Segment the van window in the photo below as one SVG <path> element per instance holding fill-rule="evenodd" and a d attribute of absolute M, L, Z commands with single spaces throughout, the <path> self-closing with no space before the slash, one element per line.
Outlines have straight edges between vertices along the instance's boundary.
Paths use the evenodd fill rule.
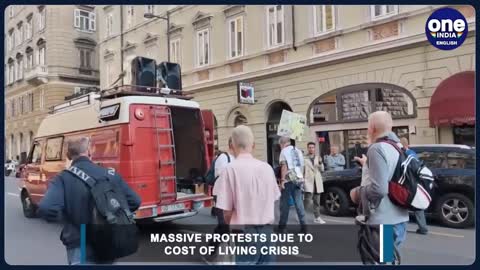
<path fill-rule="evenodd" d="M 418 151 L 417 154 L 418 158 L 425 163 L 426 166 L 430 168 L 438 168 L 436 169 L 444 168 L 448 168 L 447 160 L 445 154 L 446 153 L 435 152 L 431 151 L 427 151 L 421 152 L 423 151 Z"/>
<path fill-rule="evenodd" d="M 56 161 L 61 160 L 62 156 L 63 142 L 63 137 L 57 137 L 55 138 L 51 138 L 47 139 L 46 152 L 45 160 L 48 161 Z"/>
<path fill-rule="evenodd" d="M 28 160 L 28 163 L 33 163 L 37 164 L 41 162 L 42 152 L 42 144 L 41 146 L 40 142 L 35 142 L 31 151 L 30 156 Z"/>

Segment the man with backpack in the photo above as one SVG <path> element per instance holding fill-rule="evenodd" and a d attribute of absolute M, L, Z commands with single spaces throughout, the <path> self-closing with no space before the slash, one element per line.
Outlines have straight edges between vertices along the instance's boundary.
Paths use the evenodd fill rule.
<path fill-rule="evenodd" d="M 95 164 L 89 159 L 89 138 L 84 137 L 67 142 L 67 156 L 72 162 L 71 166 L 54 177 L 50 183 L 47 192 L 39 205 L 38 214 L 49 222 L 64 222 L 64 227 L 59 238 L 66 247 L 68 263 L 72 265 L 84 263 L 90 264 L 97 263 L 111 263 L 117 258 L 126 256 L 135 252 L 138 248 L 137 229 L 133 217 L 134 211 L 138 209 L 141 203 L 141 199 L 113 169 L 106 169 Z M 82 259 L 81 238 L 81 227 L 85 227 L 86 242 L 85 253 Z"/>
<path fill-rule="evenodd" d="M 368 167 L 368 179 L 362 179 L 362 186 L 356 188 L 351 191 L 351 197 L 353 201 L 358 203 L 361 197 L 367 201 L 361 201 L 362 205 L 366 205 L 372 209 L 368 215 L 366 222 L 369 225 L 377 225 L 384 224 L 393 225 L 394 239 L 394 244 L 397 248 L 405 241 L 407 225 L 409 218 L 408 209 L 394 204 L 388 195 L 389 193 L 389 183 L 395 173 L 400 154 L 394 146 L 383 140 L 388 140 L 394 143 L 399 143 L 399 139 L 392 131 L 393 120 L 388 112 L 378 111 L 373 113 L 369 116 L 368 127 L 368 136 L 370 141 L 374 143 L 370 145 L 367 153 L 366 164 Z"/>

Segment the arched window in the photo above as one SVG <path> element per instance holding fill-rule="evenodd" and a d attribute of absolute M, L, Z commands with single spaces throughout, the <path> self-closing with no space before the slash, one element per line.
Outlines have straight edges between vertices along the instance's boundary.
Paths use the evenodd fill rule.
<path fill-rule="evenodd" d="M 353 85 L 334 90 L 319 97 L 312 102 L 308 110 L 307 116 L 309 125 L 326 124 L 348 122 L 359 122 L 367 120 L 369 114 L 375 111 L 387 111 L 391 114 L 393 119 L 413 118 L 416 117 L 416 103 L 411 93 L 401 87 L 389 84 L 379 83 L 369 83 L 365 84 Z"/>

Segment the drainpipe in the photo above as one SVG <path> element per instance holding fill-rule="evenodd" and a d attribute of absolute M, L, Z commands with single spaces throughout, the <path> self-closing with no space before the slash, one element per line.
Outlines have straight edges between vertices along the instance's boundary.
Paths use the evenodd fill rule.
<path fill-rule="evenodd" d="M 295 44 L 296 41 L 295 36 L 296 38 L 295 33 L 295 6 L 293 5 L 291 5 L 292 11 L 292 49 L 293 47 L 294 51 L 297 51 L 297 48 Z"/>
<path fill-rule="evenodd" d="M 124 54 L 123 50 L 124 42 L 123 20 L 123 5 L 120 5 L 120 54 L 121 66 L 120 64 L 121 70 L 121 75 L 124 71 Z M 123 87 L 124 83 L 124 77 L 126 76 L 122 76 L 121 80 L 121 84 Z"/>

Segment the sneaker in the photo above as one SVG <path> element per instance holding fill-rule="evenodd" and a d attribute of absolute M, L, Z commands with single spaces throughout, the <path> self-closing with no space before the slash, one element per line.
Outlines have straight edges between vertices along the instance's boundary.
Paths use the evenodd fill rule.
<path fill-rule="evenodd" d="M 426 235 L 428 234 L 428 230 L 424 229 L 417 229 L 416 232 L 417 234 Z"/>
<path fill-rule="evenodd" d="M 318 217 L 314 219 L 314 223 L 323 224 L 327 223 L 320 217 Z"/>

